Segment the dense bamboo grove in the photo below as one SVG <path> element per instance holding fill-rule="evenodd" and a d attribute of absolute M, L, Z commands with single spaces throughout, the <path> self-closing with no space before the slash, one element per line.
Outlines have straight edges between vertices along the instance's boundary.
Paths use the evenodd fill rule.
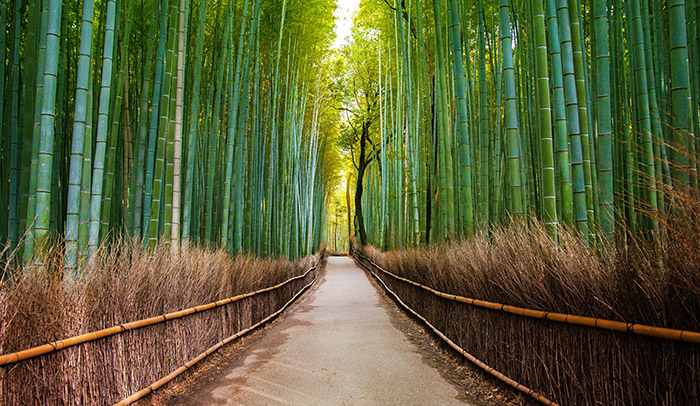
<path fill-rule="evenodd" d="M 160 238 L 176 249 L 182 244 L 199 243 L 222 245 L 234 253 L 244 251 L 275 257 L 282 255 L 292 258 L 311 254 L 323 237 L 327 164 L 328 134 L 334 131 L 337 112 L 329 107 L 329 81 L 325 66 L 332 36 L 334 4 L 328 0 L 306 2 L 247 0 L 158 0 L 139 2 L 132 0 L 8 0 L 0 4 L 0 130 L 1 142 L 0 239 L 10 241 L 10 251 L 27 261 L 48 241 L 65 244 L 66 268 L 70 273 L 79 261 L 90 256 L 115 234 L 133 235 L 152 247 Z"/>
<path fill-rule="evenodd" d="M 579 231 L 591 242 L 613 236 L 618 226 L 620 241 L 626 235 L 639 236 L 663 245 L 667 231 L 664 224 L 679 202 L 698 197 L 697 140 L 700 106 L 700 3 L 681 0 L 615 0 L 611 1 L 541 0 L 526 1 L 448 0 L 365 0 L 357 17 L 354 38 L 369 56 L 357 59 L 355 71 L 365 73 L 361 115 L 356 114 L 356 122 L 368 124 L 366 134 L 349 142 L 358 174 L 356 227 L 359 240 L 390 248 L 458 238 L 515 217 L 537 216 L 554 237 L 563 225 Z"/>
<path fill-rule="evenodd" d="M 571 0 L 511 1 L 364 0 L 356 16 L 352 42 L 336 58 L 329 53 L 334 5 L 330 0 L 306 2 L 249 0 L 178 2 L 15 0 L 0 5 L 0 91 L 1 95 L 0 236 L 26 262 L 50 236 L 65 245 L 67 270 L 117 233 L 139 237 L 151 246 L 160 238 L 173 244 L 211 243 L 264 255 L 297 257 L 308 253 L 342 224 L 334 213 L 325 221 L 327 209 L 351 208 L 358 237 L 386 248 L 453 239 L 517 217 L 536 215 L 554 236 L 562 225 L 577 229 L 591 241 L 613 235 L 616 227 L 664 243 L 665 221 L 679 200 L 698 197 L 697 161 L 700 88 L 698 5 L 680 0 L 627 0 L 583 2 Z M 335 204 L 339 179 L 337 142 L 347 149 L 354 164 L 354 200 Z"/>

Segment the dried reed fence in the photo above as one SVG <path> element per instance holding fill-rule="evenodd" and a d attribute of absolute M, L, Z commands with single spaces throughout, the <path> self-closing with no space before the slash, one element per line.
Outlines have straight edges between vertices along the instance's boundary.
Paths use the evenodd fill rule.
<path fill-rule="evenodd" d="M 62 281 L 61 255 L 47 255 L 44 265 L 25 272 L 22 276 L 5 282 L 0 286 L 0 353 L 5 354 L 132 321 L 165 314 L 266 288 L 303 274 L 319 262 L 314 270 L 278 288 L 184 317 L 110 336 L 0 368 L 0 404 L 15 405 L 99 405 L 112 404 L 157 381 L 228 337 L 261 321 L 278 310 L 316 277 L 325 262 L 325 252 L 295 262 L 258 259 L 248 256 L 229 257 L 225 252 L 199 248 L 187 248 L 178 255 L 171 255 L 169 249 L 162 246 L 150 252 L 131 242 L 122 242 L 108 252 L 101 252 L 97 264 L 70 283 Z"/>
<path fill-rule="evenodd" d="M 638 245 L 624 251 L 611 248 L 605 257 L 594 253 L 573 235 L 565 233 L 557 246 L 538 223 L 494 230 L 487 236 L 426 248 L 415 248 L 384 253 L 371 246 L 355 247 L 357 260 L 370 267 L 390 290 L 457 345 L 490 367 L 560 405 L 700 405 L 700 345 L 679 341 L 564 323 L 471 305 L 446 298 L 377 270 L 372 263 L 397 275 L 441 292 L 519 307 L 621 321 L 695 332 L 700 330 L 700 241 L 687 235 L 700 230 L 697 224 L 685 224 L 685 228 L 671 228 L 668 237 L 666 268 L 661 269 L 650 253 Z"/>

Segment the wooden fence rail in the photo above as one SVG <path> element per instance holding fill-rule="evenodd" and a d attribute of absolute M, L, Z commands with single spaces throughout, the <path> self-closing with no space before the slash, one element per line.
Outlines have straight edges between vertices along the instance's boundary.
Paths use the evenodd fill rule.
<path fill-rule="evenodd" d="M 301 275 L 289 279 L 276 285 L 244 294 L 238 295 L 217 301 L 166 314 L 122 324 L 72 337 L 23 350 L 6 354 L 0 356 L 0 366 L 16 363 L 25 360 L 44 355 L 77 345 L 105 338 L 111 336 L 176 319 L 199 313 L 229 304 L 256 295 L 278 289 L 287 284 L 296 280 L 305 278 L 309 273 L 317 268 L 321 262 L 321 257 L 316 264 Z"/>
<path fill-rule="evenodd" d="M 561 323 L 597 328 L 658 338 L 679 341 L 694 344 L 700 344 L 700 332 L 664 328 L 635 323 L 631 323 L 591 317 L 536 310 L 465 297 L 438 291 L 432 288 L 399 276 L 383 268 L 358 251 L 353 252 L 370 263 L 375 268 L 385 274 L 400 281 L 416 286 L 444 299 L 456 301 L 470 305 L 532 318 L 548 320 Z"/>
<path fill-rule="evenodd" d="M 247 328 L 242 330 L 223 340 L 211 347 L 166 376 L 151 384 L 137 392 L 115 404 L 117 406 L 129 405 L 146 396 L 168 383 L 200 361 L 213 353 L 225 345 L 245 335 L 268 322 L 280 314 L 311 286 L 315 283 L 318 278 L 318 272 L 312 281 L 301 289 L 286 303 L 278 310 L 257 323 Z M 303 275 L 306 276 L 312 269 L 316 269 L 318 263 Z"/>

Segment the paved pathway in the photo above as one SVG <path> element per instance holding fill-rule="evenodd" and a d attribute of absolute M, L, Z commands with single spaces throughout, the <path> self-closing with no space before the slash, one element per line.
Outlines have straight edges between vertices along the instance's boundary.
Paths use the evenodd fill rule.
<path fill-rule="evenodd" d="M 443 405 L 464 404 L 456 398 L 458 393 L 454 386 L 445 381 L 438 371 L 424 362 L 416 347 L 392 324 L 386 309 L 382 307 L 379 293 L 369 282 L 366 275 L 348 258 L 330 257 L 326 277 L 314 292 L 257 340 L 245 348 L 238 364 L 224 369 L 222 376 L 218 378 L 201 393 L 191 394 L 191 399 L 178 399 L 178 404 L 205 405 Z"/>

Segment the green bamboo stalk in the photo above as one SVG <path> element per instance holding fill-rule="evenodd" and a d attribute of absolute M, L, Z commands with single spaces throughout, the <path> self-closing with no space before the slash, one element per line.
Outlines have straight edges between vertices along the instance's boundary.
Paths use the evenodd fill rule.
<path fill-rule="evenodd" d="M 5 1 L 0 4 L 0 36 L 0 158 L 2 158 L 2 162 L 0 162 L 0 217 L 4 219 L 8 217 L 9 205 L 8 199 L 9 175 L 9 164 L 10 160 L 9 153 L 9 140 L 5 125 L 9 121 L 6 115 L 6 96 L 7 90 L 6 73 L 8 66 L 13 62 L 6 56 L 7 43 L 5 26 L 8 27 L 7 14 L 7 5 Z M 7 222 L 3 221 L 0 224 L 0 241 L 5 242 L 7 238 L 8 228 Z"/>
<path fill-rule="evenodd" d="M 31 144 L 29 152 L 29 178 L 27 194 L 26 215 L 26 227 L 24 249 L 23 257 L 25 262 L 29 262 L 35 252 L 34 250 L 35 244 L 34 231 L 37 219 L 36 214 L 36 196 L 39 171 L 39 157 L 41 138 L 41 116 L 43 104 L 43 88 L 46 59 L 46 45 L 49 17 L 49 0 L 43 0 L 40 19 L 36 76 L 36 90 L 34 94 L 34 98 L 30 103 L 34 103 L 33 114 L 33 119 L 26 128 L 31 128 Z M 25 144 L 27 139 L 25 135 Z"/>
<path fill-rule="evenodd" d="M 649 13 L 648 0 L 643 0 L 640 2 L 642 19 L 642 25 L 644 44 L 645 60 L 649 61 L 646 65 L 646 70 L 649 98 L 649 102 L 653 150 L 655 173 L 658 181 L 657 188 L 657 196 L 658 208 L 660 213 L 665 213 L 665 200 L 663 194 L 664 186 L 662 155 L 661 149 L 664 144 L 663 134 L 661 129 L 660 114 L 658 104 L 657 91 L 653 60 L 652 55 L 651 24 L 648 17 Z"/>
<path fill-rule="evenodd" d="M 20 69 L 20 2 L 15 0 L 13 10 L 13 41 L 12 64 L 12 98 L 11 102 L 10 141 L 10 158 L 8 216 L 8 237 L 10 241 L 10 251 L 14 252 L 19 242 L 19 231 L 18 206 L 20 182 L 19 176 L 21 163 L 20 158 L 21 153 L 19 122 L 20 115 L 19 110 L 19 98 L 20 89 L 19 85 Z"/>
<path fill-rule="evenodd" d="M 669 27 L 670 66 L 671 100 L 672 109 L 671 113 L 673 130 L 671 157 L 673 163 L 672 174 L 675 187 L 683 193 L 687 193 L 690 185 L 690 159 L 685 151 L 690 151 L 690 143 L 694 141 L 691 129 L 691 109 L 689 85 L 688 43 L 686 25 L 686 0 L 669 0 L 668 5 Z"/>
<path fill-rule="evenodd" d="M 102 76 L 100 92 L 99 106 L 92 179 L 88 244 L 88 258 L 92 260 L 100 243 L 100 221 L 103 187 L 107 141 L 107 132 L 109 124 L 109 114 L 111 86 L 113 72 L 112 67 L 114 50 L 116 10 L 116 4 L 114 0 L 108 0 L 107 4 L 105 30 L 105 37 L 103 51 Z"/>
<path fill-rule="evenodd" d="M 593 232 L 596 228 L 595 223 L 595 208 L 594 201 L 592 167 L 592 156 L 596 153 L 591 150 L 592 143 L 589 134 L 589 114 L 587 92 L 588 88 L 585 61 L 581 36 L 581 31 L 579 19 L 579 8 L 578 0 L 568 0 L 569 5 L 568 9 L 570 21 L 570 28 L 572 49 L 576 87 L 577 105 L 579 112 L 579 119 L 584 177 L 584 188 L 589 232 Z"/>
<path fill-rule="evenodd" d="M 576 83 L 575 64 L 573 52 L 571 28 L 569 22 L 569 10 L 565 0 L 557 0 L 557 18 L 561 48 L 562 69 L 564 85 L 564 95 L 566 103 L 566 115 L 569 138 L 571 172 L 573 184 L 573 197 L 574 219 L 579 230 L 586 238 L 588 235 L 588 214 L 585 190 L 585 177 L 583 143 L 581 135 L 580 116 L 581 111 L 578 107 L 578 91 Z"/>
<path fill-rule="evenodd" d="M 146 160 L 146 173 L 144 189 L 144 208 L 143 223 L 144 243 L 150 243 L 151 239 L 151 219 L 153 211 L 153 196 L 155 189 L 154 175 L 155 167 L 157 142 L 159 138 L 159 124 L 161 112 L 161 100 L 163 93 L 164 81 L 164 72 L 167 28 L 168 24 L 167 19 L 168 0 L 161 0 L 160 17 L 160 26 L 157 49 L 152 102 L 147 149 Z"/>
<path fill-rule="evenodd" d="M 489 115 L 487 85 L 485 23 L 483 5 L 483 0 L 478 0 L 478 42 L 479 40 L 478 51 L 479 109 L 479 130 L 480 148 L 479 177 L 480 188 L 479 193 L 479 223 L 480 228 L 484 228 L 489 222 L 490 191 L 489 172 Z"/>
<path fill-rule="evenodd" d="M 177 62 L 176 89 L 176 100 L 174 138 L 173 182 L 172 201 L 172 216 L 171 247 L 176 253 L 179 249 L 180 235 L 180 215 L 181 161 L 182 157 L 181 148 L 182 143 L 183 107 L 184 70 L 185 68 L 184 54 L 185 42 L 185 0 L 180 0 L 179 8 Z"/>
<path fill-rule="evenodd" d="M 605 236 L 609 238 L 613 235 L 615 222 L 614 209 L 613 174 L 613 154 L 612 131 L 611 102 L 610 67 L 610 55 L 608 43 L 609 34 L 608 25 L 608 13 L 605 0 L 595 0 L 593 6 L 595 33 L 595 45 L 594 50 L 595 54 L 596 92 L 597 96 L 596 105 L 596 118 L 599 150 L 598 155 L 599 186 L 601 217 L 601 229 Z"/>
<path fill-rule="evenodd" d="M 230 78 L 229 86 L 233 85 L 233 92 L 229 99 L 228 124 L 227 144 L 226 153 L 226 165 L 224 182 L 224 194 L 222 218 L 222 226 L 221 245 L 228 248 L 229 240 L 229 229 L 230 225 L 231 195 L 233 185 L 234 169 L 234 161 L 236 161 L 236 170 L 241 163 L 238 158 L 243 156 L 235 153 L 237 149 L 240 154 L 242 136 L 236 133 L 236 126 L 239 112 L 238 108 L 240 100 L 241 78 L 241 69 L 245 37 L 245 29 L 248 23 L 248 1 L 244 0 L 243 19 L 242 18 L 235 62 L 235 77 Z M 234 252 L 238 252 L 240 241 L 236 241 L 236 237 L 232 235 L 233 248 Z M 242 175 L 238 169 L 236 172 L 236 187 L 240 187 L 239 178 Z M 234 210 L 238 208 L 241 202 L 236 201 L 234 205 Z M 229 62 L 233 65 L 233 59 Z M 229 73 L 234 74 L 234 70 Z M 233 57 L 232 51 L 230 56 Z"/>
<path fill-rule="evenodd" d="M 87 253 L 89 234 L 90 210 L 92 175 L 93 147 L 94 138 L 93 133 L 93 82 L 94 70 L 89 68 L 87 86 L 87 95 L 86 108 L 87 114 L 86 119 L 84 144 L 83 142 L 80 195 L 80 202 L 78 233 L 78 255 L 83 258 Z"/>
<path fill-rule="evenodd" d="M 535 33 L 537 87 L 538 110 L 539 108 L 538 124 L 540 135 L 542 183 L 544 214 L 544 221 L 548 232 L 554 239 L 557 235 L 558 221 L 556 209 L 556 195 L 553 138 L 551 125 L 552 121 L 550 93 L 550 83 L 547 59 L 547 52 L 544 8 L 541 0 L 535 0 L 533 6 Z"/>
<path fill-rule="evenodd" d="M 65 117 L 66 101 L 65 97 L 67 76 L 69 74 L 67 66 L 68 53 L 67 44 L 67 35 L 60 35 L 59 64 L 57 70 L 58 74 L 55 101 L 56 109 L 55 113 L 54 154 L 52 161 L 52 166 L 50 208 L 50 231 L 60 235 L 64 234 L 64 220 L 65 216 L 64 211 L 66 194 L 64 184 L 65 156 L 68 151 L 64 151 L 66 142 L 64 141 L 67 131 L 64 127 Z M 59 187 L 59 177 L 62 181 Z M 66 24 L 64 19 L 61 24 Z M 65 26 L 60 30 L 64 31 Z"/>
<path fill-rule="evenodd" d="M 165 52 L 165 68 L 163 76 L 163 83 L 160 114 L 158 120 L 158 135 L 155 153 L 155 165 L 153 177 L 153 185 L 148 240 L 149 247 L 154 247 L 162 231 L 166 239 L 169 243 L 170 229 L 169 218 L 172 214 L 171 210 L 167 210 L 168 201 L 172 202 L 172 182 L 170 177 L 172 169 L 165 166 L 171 165 L 172 143 L 173 134 L 170 123 L 171 104 L 174 73 L 176 34 L 175 28 L 178 20 L 177 6 L 174 2 L 169 4 L 170 12 L 170 22 L 168 26 L 167 46 Z"/>
<path fill-rule="evenodd" d="M 271 131 L 270 156 L 268 186 L 266 201 L 271 205 L 268 211 L 268 230 L 270 235 L 271 245 L 269 255 L 274 257 L 279 254 L 279 236 L 275 234 L 274 230 L 278 230 L 277 217 L 274 213 L 281 213 L 278 209 L 279 203 L 274 197 L 275 189 L 274 185 L 278 177 L 274 175 L 277 173 L 276 168 L 279 168 L 278 130 L 277 123 L 278 105 L 280 97 L 278 84 L 281 53 L 282 41 L 286 16 L 287 1 L 283 0 L 280 26 L 277 44 L 277 51 L 274 55 L 275 61 L 274 67 L 273 82 L 271 97 Z"/>
<path fill-rule="evenodd" d="M 493 177 L 491 183 L 494 191 L 493 194 L 494 198 L 490 200 L 494 203 L 493 209 L 489 210 L 496 216 L 499 216 L 499 221 L 503 216 L 503 211 L 502 203 L 504 192 L 503 188 L 507 171 L 502 170 L 504 165 L 502 161 L 505 161 L 505 150 L 504 146 L 505 140 L 503 136 L 501 115 L 502 107 L 503 85 L 503 54 L 500 46 L 498 52 L 499 58 L 498 63 L 492 65 L 492 70 L 496 72 L 495 82 L 496 92 L 496 110 L 498 114 L 498 120 L 496 120 L 496 129 L 494 132 L 492 143 L 494 147 L 491 162 L 493 162 Z"/>
<path fill-rule="evenodd" d="M 205 223 L 205 239 L 210 242 L 214 242 L 214 202 L 215 178 L 217 166 L 217 162 L 220 162 L 217 153 L 219 150 L 218 144 L 219 136 L 219 113 L 222 97 L 223 97 L 222 86 L 217 86 L 214 98 L 214 105 L 211 118 L 212 122 L 208 139 L 208 161 L 205 204 L 206 208 Z M 228 34 L 223 36 L 224 40 L 221 55 L 221 62 L 216 70 L 217 83 L 223 83 L 223 79 L 227 64 L 222 63 L 228 59 L 228 54 L 230 51 L 228 44 L 230 39 Z M 230 19 L 226 19 L 224 32 L 229 32 Z"/>
<path fill-rule="evenodd" d="M 149 139 L 149 133 L 148 115 L 149 107 L 148 90 L 151 89 L 151 78 L 153 67 L 153 57 L 155 29 L 159 14 L 158 1 L 153 1 L 153 17 L 154 21 L 149 24 L 145 58 L 146 56 L 145 67 L 143 73 L 138 120 L 139 125 L 138 140 L 137 164 L 135 174 L 133 198 L 133 218 L 134 223 L 133 228 L 133 234 L 140 237 L 143 236 L 144 221 L 145 177 L 148 166 L 146 150 Z M 159 104 L 159 100 L 154 97 L 154 107 Z M 159 81 L 159 75 L 156 74 L 155 82 Z"/>
<path fill-rule="evenodd" d="M 467 122 L 467 108 L 465 88 L 465 78 L 463 64 L 463 55 L 460 34 L 461 31 L 456 0 L 448 0 L 450 11 L 451 20 L 450 33 L 450 41 L 452 45 L 452 50 L 455 93 L 456 93 L 459 140 L 461 194 L 460 195 L 461 204 L 465 214 L 465 219 L 464 230 L 468 236 L 474 234 L 474 219 L 472 183 L 471 154 L 471 150 Z"/>
<path fill-rule="evenodd" d="M 441 0 L 433 0 L 433 5 L 435 24 L 436 60 L 436 81 L 440 85 L 436 87 L 437 111 L 437 121 L 441 171 L 440 172 L 440 200 L 443 206 L 438 209 L 442 218 L 443 230 L 440 234 L 440 238 L 454 236 L 456 229 L 455 205 L 453 161 L 451 134 L 449 130 L 447 105 L 447 90 L 445 61 L 446 61 L 443 36 Z"/>
<path fill-rule="evenodd" d="M 108 235 L 110 228 L 115 225 L 111 218 L 113 214 L 112 203 L 113 198 L 120 189 L 115 187 L 115 178 L 114 174 L 116 169 L 117 155 L 117 149 L 121 142 L 122 137 L 119 136 L 120 127 L 126 114 L 122 106 L 124 102 L 124 93 L 125 83 L 128 79 L 126 75 L 126 69 L 131 36 L 131 30 L 133 22 L 134 1 L 129 1 L 126 7 L 124 30 L 116 36 L 120 36 L 124 39 L 119 40 L 120 50 L 119 65 L 114 64 L 113 67 L 117 76 L 116 82 L 116 86 L 113 92 L 112 103 L 111 127 L 108 133 L 108 144 L 107 159 L 105 167 L 103 199 L 100 229 L 100 234 L 102 239 Z M 119 24 L 117 21 L 117 28 Z"/>
<path fill-rule="evenodd" d="M 405 134 L 407 150 L 406 153 L 410 158 L 404 160 L 405 168 L 405 174 L 407 178 L 407 187 L 411 190 L 406 194 L 410 196 L 410 208 L 406 207 L 409 212 L 410 221 L 406 220 L 405 232 L 410 235 L 411 244 L 418 244 L 420 240 L 420 233 L 417 195 L 416 191 L 417 175 L 415 168 L 412 164 L 415 153 L 414 148 L 414 140 L 416 136 L 412 129 L 412 124 L 414 120 L 413 113 L 413 92 L 410 50 L 410 36 L 406 37 L 403 22 L 405 14 L 410 22 L 411 14 L 411 9 L 409 4 L 407 12 L 402 4 L 396 2 L 395 7 L 398 13 L 394 15 L 397 39 L 400 45 L 402 78 L 401 87 L 404 91 L 404 97 L 400 99 L 406 105 L 404 110 L 406 114 L 405 123 Z"/>
<path fill-rule="evenodd" d="M 522 200 L 522 189 L 520 173 L 521 169 L 520 148 L 518 137 L 519 126 L 516 109 L 516 95 L 512 49 L 512 42 L 510 22 L 510 8 L 508 0 L 500 0 L 500 6 L 499 10 L 501 33 L 501 47 L 503 54 L 503 70 L 505 90 L 505 121 L 508 165 L 507 170 L 509 183 L 508 206 L 511 213 L 517 217 L 524 215 Z"/>
<path fill-rule="evenodd" d="M 261 1 L 256 0 L 254 4 L 254 10 L 251 17 L 249 32 L 248 45 L 243 66 L 244 72 L 244 78 L 242 82 L 242 90 L 243 94 L 240 97 L 243 104 L 243 107 L 239 113 L 243 116 L 238 118 L 236 123 L 237 127 L 235 135 L 235 167 L 234 165 L 235 177 L 234 181 L 235 189 L 233 192 L 235 204 L 233 208 L 234 212 L 233 252 L 239 252 L 243 246 L 243 228 L 245 207 L 244 202 L 245 197 L 244 193 L 245 187 L 245 169 L 248 168 L 247 154 L 245 151 L 247 144 L 247 123 L 249 99 L 251 68 L 251 61 L 255 43 L 255 35 L 257 34 Z M 234 93 L 234 104 L 236 97 Z"/>
<path fill-rule="evenodd" d="M 636 111 L 638 116 L 637 127 L 641 150 L 639 164 L 643 172 L 642 187 L 642 193 L 647 230 L 656 235 L 658 231 L 658 218 L 656 214 L 658 210 L 658 206 L 656 190 L 656 181 L 653 150 L 647 76 L 642 27 L 640 4 L 639 0 L 631 0 L 631 34 L 633 39 L 632 46 L 634 65 L 634 72 Z"/>
<path fill-rule="evenodd" d="M 22 144 L 22 156 L 20 165 L 21 169 L 19 207 L 19 228 L 18 232 L 23 234 L 23 238 L 27 237 L 28 210 L 31 166 L 29 164 L 32 157 L 33 134 L 34 110 L 35 103 L 30 102 L 36 100 L 36 83 L 31 79 L 36 77 L 38 69 L 37 65 L 38 59 L 37 55 L 38 37 L 40 37 L 40 0 L 29 0 L 27 7 L 27 23 L 25 35 L 23 73 L 23 89 L 20 108 L 24 113 L 22 124 L 23 131 Z M 33 221 L 33 211 L 29 224 Z"/>
<path fill-rule="evenodd" d="M 191 232 L 193 195 L 194 193 L 195 166 L 196 144 L 199 125 L 201 81 L 201 73 L 203 49 L 204 28 L 206 21 L 207 0 L 202 0 L 199 6 L 199 24 L 197 25 L 195 42 L 196 46 L 195 55 L 193 83 L 192 92 L 193 96 L 190 111 L 188 138 L 188 155 L 185 179 L 185 194 L 183 210 L 183 225 L 182 236 L 183 244 L 188 244 Z"/>
<path fill-rule="evenodd" d="M 66 277 L 72 278 L 77 263 L 78 245 L 78 235 L 82 173 L 84 141 L 86 137 L 85 129 L 88 114 L 92 114 L 87 110 L 88 86 L 92 61 L 92 35 L 94 2 L 90 0 L 83 1 L 80 44 L 75 99 L 75 107 L 70 159 L 70 166 L 65 238 L 66 242 L 65 259 Z"/>

